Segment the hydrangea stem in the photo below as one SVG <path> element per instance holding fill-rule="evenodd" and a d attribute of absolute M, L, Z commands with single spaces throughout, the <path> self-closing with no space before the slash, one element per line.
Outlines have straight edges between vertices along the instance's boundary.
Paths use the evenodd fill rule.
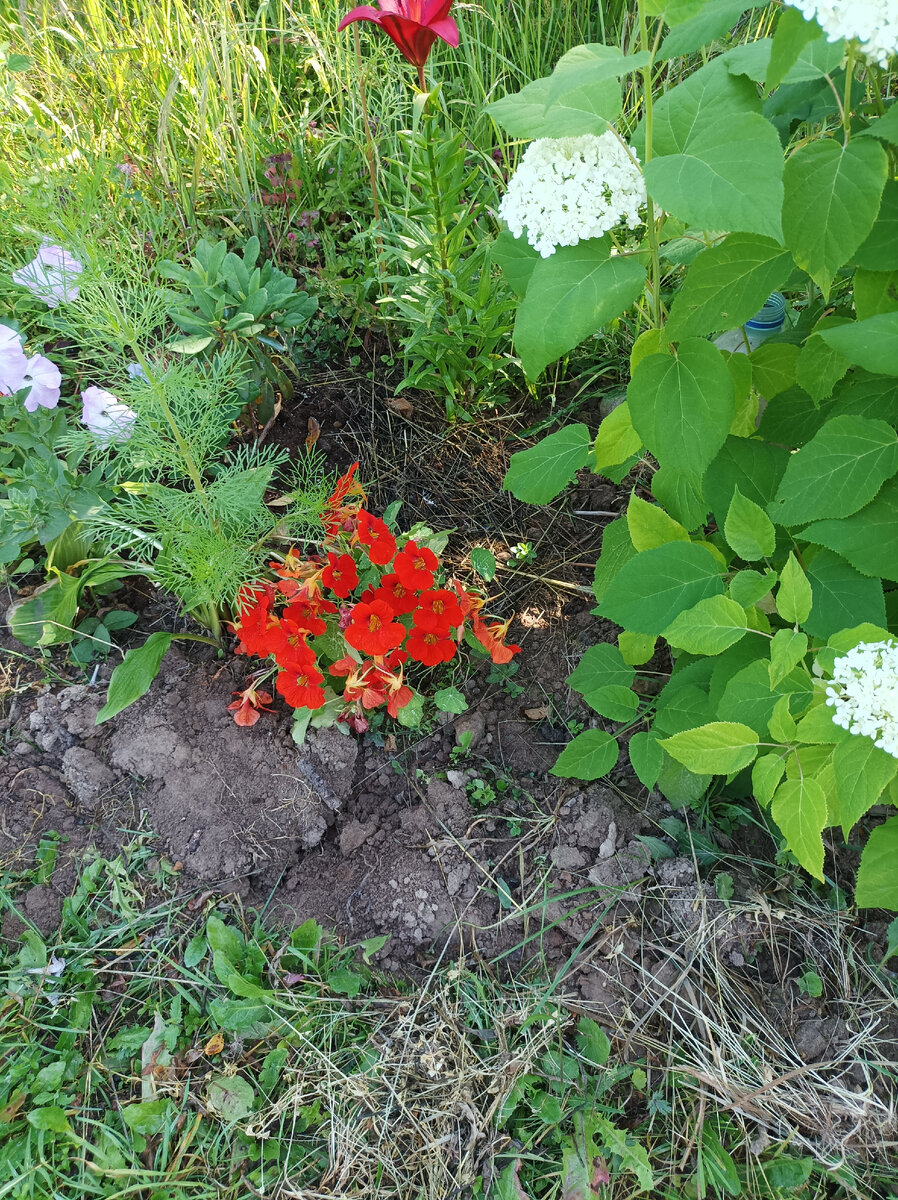
<path fill-rule="evenodd" d="M 652 322 L 653 329 L 661 329 L 663 321 L 660 288 L 661 276 L 659 244 L 654 205 L 651 197 L 647 193 L 646 208 L 646 222 L 651 258 Z M 652 61 L 642 69 L 645 119 L 645 163 L 650 162 L 652 155 L 653 115 L 652 72 Z M 641 48 L 646 51 L 650 50 L 644 2 L 640 2 L 638 6 Z"/>
<path fill-rule="evenodd" d="M 850 140 L 851 132 L 851 96 L 856 55 L 856 41 L 852 38 L 848 44 L 844 94 L 842 110 L 844 137 L 846 143 Z"/>

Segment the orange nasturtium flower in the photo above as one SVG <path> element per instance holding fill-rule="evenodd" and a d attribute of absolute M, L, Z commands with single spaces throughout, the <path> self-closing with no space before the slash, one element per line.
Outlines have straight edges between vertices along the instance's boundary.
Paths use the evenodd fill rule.
<path fill-rule="evenodd" d="M 417 607 L 418 601 L 414 591 L 403 585 L 395 573 L 388 573 L 381 576 L 380 585 L 372 594 L 372 598 L 383 600 L 389 605 L 397 616 L 411 612 Z"/>
<path fill-rule="evenodd" d="M 418 600 L 418 605 L 413 614 L 413 623 L 417 629 L 440 634 L 444 636 L 448 634 L 450 628 L 459 626 L 463 620 L 461 607 L 456 596 L 446 589 L 437 589 L 423 592 Z"/>
<path fill-rule="evenodd" d="M 278 674 L 276 688 L 292 707 L 317 709 L 325 705 L 326 699 L 322 686 L 323 676 L 313 665 L 301 660 L 293 662 Z"/>
<path fill-rule="evenodd" d="M 520 646 L 513 644 L 505 644 L 504 640 L 512 620 L 487 626 L 476 611 L 472 617 L 472 631 L 478 642 L 488 650 L 493 662 L 497 664 L 506 664 L 510 662 L 513 656 L 521 650 Z"/>
<path fill-rule="evenodd" d="M 344 632 L 344 636 L 349 645 L 360 652 L 370 654 L 374 657 L 382 657 L 401 644 L 406 634 L 404 626 L 394 621 L 394 613 L 390 606 L 382 600 L 375 599 L 368 603 L 359 602 L 353 607 L 350 623 Z"/>
<path fill-rule="evenodd" d="M 341 599 L 346 599 L 359 583 L 354 557 L 346 553 L 339 555 L 333 552 L 328 552 L 328 564 L 323 570 L 321 576 L 321 583 Z"/>
<path fill-rule="evenodd" d="M 227 710 L 234 713 L 234 721 L 238 726 L 251 727 L 259 720 L 262 711 L 273 712 L 274 710 L 268 707 L 273 699 L 272 695 L 266 691 L 256 689 L 253 681 L 242 691 L 236 691 L 231 694 L 239 698 L 233 701 L 227 706 Z"/>

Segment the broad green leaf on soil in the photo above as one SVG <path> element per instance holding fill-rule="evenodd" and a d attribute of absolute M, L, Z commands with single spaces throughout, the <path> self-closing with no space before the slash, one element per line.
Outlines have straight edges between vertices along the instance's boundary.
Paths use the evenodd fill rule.
<path fill-rule="evenodd" d="M 502 271 L 503 277 L 519 300 L 525 296 L 535 265 L 540 259 L 539 252 L 532 247 L 524 236 L 516 237 L 507 229 L 503 229 L 495 240 L 491 249 L 492 258 Z"/>
<path fill-rule="evenodd" d="M 799 346 L 786 343 L 768 343 L 761 345 L 748 356 L 752 369 L 753 387 L 769 401 L 795 384 L 796 380 L 797 361 L 800 353 Z"/>
<path fill-rule="evenodd" d="M 740 571 L 731 578 L 728 590 L 731 598 L 744 607 L 753 606 L 770 593 L 778 578 L 777 573 L 769 569 L 762 574 L 757 571 L 749 569 Z"/>
<path fill-rule="evenodd" d="M 581 1016 L 577 1022 L 576 1042 L 579 1053 L 588 1062 L 595 1066 L 602 1066 L 608 1061 L 611 1051 L 611 1044 L 607 1034 L 598 1024 L 589 1017 Z"/>
<path fill-rule="evenodd" d="M 766 90 L 771 91 L 782 83 L 799 58 L 807 44 L 821 38 L 820 28 L 815 22 L 806 20 L 796 8 L 784 7 L 781 11 L 772 42 L 770 55 L 765 78 Z"/>
<path fill-rule="evenodd" d="M 792 269 L 791 255 L 772 239 L 752 234 L 731 234 L 724 241 L 700 254 L 691 266 L 682 287 L 676 295 L 665 331 L 666 336 L 674 342 L 689 337 L 716 333 L 742 325 L 759 311 L 771 293 L 787 279 Z"/>
<path fill-rule="evenodd" d="M 845 376 L 851 365 L 847 358 L 827 343 L 820 334 L 823 329 L 850 323 L 844 318 L 825 318 L 815 328 L 815 332 L 809 337 L 800 351 L 796 364 L 796 382 L 817 403 L 831 396 L 835 385 Z"/>
<path fill-rule="evenodd" d="M 596 472 L 602 472 L 604 468 L 619 465 L 641 449 L 642 443 L 640 437 L 633 428 L 628 403 L 625 401 L 610 412 L 601 423 L 594 443 L 595 467 Z"/>
<path fill-rule="evenodd" d="M 456 714 L 464 713 L 468 708 L 467 701 L 461 692 L 455 687 L 446 687 L 435 692 L 433 697 L 435 706 L 439 711 Z"/>
<path fill-rule="evenodd" d="M 888 158 L 882 146 L 874 140 L 853 140 L 843 145 L 831 138 L 813 141 L 800 147 L 787 161 L 783 178 L 785 190 L 783 224 L 786 243 L 799 267 L 809 273 L 827 297 L 835 273 L 849 261 L 870 233 L 879 210 L 888 171 Z"/>
<path fill-rule="evenodd" d="M 872 738 L 855 735 L 835 747 L 833 763 L 843 835 L 847 841 L 854 825 L 878 801 L 881 794 L 898 773 L 898 759 L 875 746 Z"/>
<path fill-rule="evenodd" d="M 774 553 L 776 542 L 776 533 L 774 525 L 761 507 L 743 495 L 737 485 L 734 489 L 733 497 L 725 520 L 724 533 L 726 540 L 735 553 L 744 560 L 751 561 L 767 557 Z"/>
<path fill-rule="evenodd" d="M 824 848 L 821 834 L 827 822 L 827 801 L 822 787 L 814 778 L 806 777 L 783 782 L 776 791 L 771 804 L 771 816 L 785 837 L 788 848 L 795 856 L 803 868 L 819 880 L 823 879 Z"/>
<path fill-rule="evenodd" d="M 744 609 L 734 601 L 722 595 L 716 595 L 703 600 L 694 606 L 679 613 L 673 622 L 663 631 L 663 635 L 670 644 L 691 654 L 714 656 L 721 653 L 743 637 L 747 631 L 746 615 Z"/>
<path fill-rule="evenodd" d="M 653 355 L 641 360 L 626 391 L 633 425 L 645 445 L 663 465 L 667 464 L 679 471 L 701 475 L 723 445 L 727 437 L 734 413 L 734 386 L 724 358 L 714 345 L 704 340 L 692 338 L 682 342 L 676 356 Z"/>
<path fill-rule="evenodd" d="M 629 631 L 656 635 L 661 634 L 683 609 L 692 607 L 704 598 L 723 593 L 724 588 L 719 565 L 709 551 L 695 544 L 674 542 L 638 554 L 627 562 L 607 587 L 601 606 L 601 614 Z"/>
<path fill-rule="evenodd" d="M 120 1111 L 122 1119 L 131 1131 L 146 1136 L 151 1136 L 159 1131 L 169 1118 L 171 1110 L 171 1101 L 166 1098 L 130 1104 L 122 1107 Z"/>
<path fill-rule="evenodd" d="M 773 689 L 803 660 L 808 648 L 808 637 L 804 632 L 781 628 L 774 636 L 770 644 L 770 661 L 769 671 L 770 684 Z"/>
<path fill-rule="evenodd" d="M 423 719 L 424 711 L 424 697 L 419 693 L 415 693 L 409 701 L 401 708 L 397 712 L 396 720 L 405 728 L 415 729 L 419 727 Z"/>
<path fill-rule="evenodd" d="M 584 695 L 610 685 L 618 685 L 629 689 L 635 678 L 635 670 L 625 663 L 618 648 L 611 643 L 598 643 L 590 647 L 585 651 L 573 673 L 568 677 L 567 682 L 572 689 Z"/>
<path fill-rule="evenodd" d="M 42 1132 L 70 1133 L 71 1129 L 64 1110 L 58 1106 L 52 1105 L 32 1109 L 27 1114 L 27 1120 L 32 1127 Z M 124 1118 L 129 1108 L 140 1107 L 131 1105 L 121 1110 Z M 168 1105 L 168 1101 L 156 1102 Z"/>
<path fill-rule="evenodd" d="M 622 631 L 618 636 L 618 647 L 625 662 L 629 665 L 639 665 L 648 662 L 654 654 L 657 639 L 650 635 Z"/>
<path fill-rule="evenodd" d="M 653 1173 L 646 1148 L 629 1134 L 615 1126 L 610 1120 L 593 1110 L 586 1119 L 588 1128 L 594 1140 L 600 1144 L 605 1154 L 614 1156 L 619 1162 L 622 1170 L 632 1172 L 636 1177 L 639 1191 L 652 1192 L 654 1183 Z M 585 1200 L 591 1200 L 599 1193 L 592 1178 Z"/>
<path fill-rule="evenodd" d="M 616 764 L 619 754 L 618 743 L 611 735 L 602 730 L 590 729 L 578 735 L 563 749 L 550 773 L 563 778 L 575 778 L 587 781 L 595 780 L 606 776 Z"/>
<path fill-rule="evenodd" d="M 895 866 L 898 861 L 898 816 L 894 816 L 872 830 L 862 854 L 856 879 L 855 902 L 859 907 L 874 907 L 898 911 L 898 871 Z"/>
<path fill-rule="evenodd" d="M 632 305 L 641 293 L 645 278 L 645 268 L 637 258 L 609 257 L 610 240 L 606 237 L 581 242 L 574 246 L 560 246 L 549 258 L 540 258 L 534 267 L 527 292 L 519 306 L 514 328 L 514 343 L 528 378 L 536 379 L 546 366 L 570 351 Z"/>
<path fill-rule="evenodd" d="M 664 751 L 664 756 L 656 787 L 670 802 L 674 808 L 695 805 L 705 794 L 714 776 L 706 774 L 695 774 Z"/>
<path fill-rule="evenodd" d="M 777 610 L 782 619 L 790 623 L 803 624 L 811 611 L 812 601 L 811 586 L 794 553 L 790 552 L 789 557 L 780 575 L 780 584 L 776 598 Z"/>
<path fill-rule="evenodd" d="M 503 482 L 504 489 L 510 491 L 517 499 L 534 504 L 545 504 L 555 498 L 573 479 L 579 469 L 587 464 L 591 441 L 588 427 L 582 424 L 573 424 L 551 434 L 529 449 L 513 454 Z"/>
<path fill-rule="evenodd" d="M 604 528 L 602 535 L 601 553 L 594 570 L 593 591 L 597 601 L 601 602 L 609 585 L 626 562 L 635 557 L 637 552 L 630 539 L 626 517 L 620 517 L 610 522 Z"/>
<path fill-rule="evenodd" d="M 898 312 L 885 312 L 864 320 L 841 325 L 821 332 L 820 336 L 832 347 L 854 364 L 860 366 L 873 373 L 885 375 L 898 375 Z"/>
<path fill-rule="evenodd" d="M 247 1116 L 252 1110 L 255 1099 L 255 1093 L 248 1081 L 239 1075 L 230 1076 L 221 1074 L 213 1077 L 209 1083 L 206 1094 L 207 1106 L 227 1121 L 237 1121 Z"/>
<path fill-rule="evenodd" d="M 738 438 L 730 436 L 705 473 L 702 483 L 705 498 L 719 527 L 723 528 L 736 487 L 748 499 L 765 508 L 775 495 L 789 458 L 788 451 L 779 446 L 774 446 L 757 439 Z"/>
<path fill-rule="evenodd" d="M 776 523 L 792 526 L 820 519 L 848 517 L 871 501 L 886 481 L 898 472 L 898 435 L 893 427 L 883 421 L 850 416 L 838 416 L 827 421 L 811 440 L 790 457 L 776 494 L 767 511 Z"/>
<path fill-rule="evenodd" d="M 752 769 L 752 787 L 755 799 L 765 808 L 769 805 L 785 771 L 785 759 L 782 754 L 770 753 L 759 757 L 755 762 Z"/>
<path fill-rule="evenodd" d="M 652 732 L 641 731 L 631 737 L 628 744 L 628 752 L 631 766 L 642 784 L 648 788 L 654 787 L 658 779 L 663 761 L 663 751 L 659 743 L 658 737 Z"/>
<path fill-rule="evenodd" d="M 660 466 L 652 478 L 652 495 L 669 514 L 687 529 L 696 530 L 705 524 L 708 508 L 703 496 L 701 472 L 679 470 L 673 463 Z"/>
<path fill-rule="evenodd" d="M 758 735 L 754 730 L 740 723 L 717 721 L 692 730 L 687 730 L 662 740 L 661 745 L 674 758 L 696 774 L 728 774 L 742 769 L 754 761 L 757 754 Z"/>
<path fill-rule="evenodd" d="M 817 521 L 801 532 L 802 539 L 828 548 L 843 557 L 858 571 L 865 575 L 898 580 L 898 480 L 892 479 L 887 482 L 873 501 L 860 511 L 840 520 Z"/>
<path fill-rule="evenodd" d="M 813 606 L 810 614 L 803 624 L 806 631 L 813 637 L 827 638 L 842 629 L 864 622 L 885 627 L 887 622 L 883 589 L 880 580 L 863 576 L 842 558 L 824 548 L 815 554 L 807 569 L 807 575 L 812 588 Z"/>
<path fill-rule="evenodd" d="M 865 321 L 872 317 L 877 317 L 882 313 L 898 312 L 898 271 L 865 271 L 861 266 L 854 272 L 854 307 L 858 321 Z M 839 353 L 830 347 L 831 354 Z"/>
<path fill-rule="evenodd" d="M 744 10 L 763 6 L 763 0 L 706 0 L 691 18 L 676 25 L 662 42 L 659 53 L 662 58 L 671 58 L 695 53 L 709 42 L 726 35 L 738 21 Z"/>
<path fill-rule="evenodd" d="M 898 269 L 898 181 L 890 180 L 885 185 L 878 215 L 869 234 L 854 254 L 853 261 L 858 267 L 876 271 L 890 271 Z M 898 105 L 889 110 L 898 118 Z"/>
<path fill-rule="evenodd" d="M 82 586 L 80 578 L 60 571 L 57 576 L 40 585 L 28 598 L 14 604 L 7 615 L 7 623 L 14 637 L 29 647 L 46 646 L 71 641 L 77 613 Z"/>
<path fill-rule="evenodd" d="M 756 87 L 748 78 L 731 76 L 722 60 L 715 59 L 661 96 L 654 109 L 653 156 L 643 167 L 648 193 L 665 211 L 698 228 L 750 233 L 780 239 L 783 196 L 783 160 L 781 143 L 773 126 L 760 113 Z"/>
<path fill-rule="evenodd" d="M 491 551 L 485 547 L 475 545 L 470 552 L 471 564 L 478 575 L 488 582 L 492 581 L 495 577 L 497 566 L 495 557 Z"/>
<path fill-rule="evenodd" d="M 142 646 L 127 651 L 123 660 L 113 671 L 108 688 L 106 704 L 100 709 L 96 719 L 97 725 L 113 717 L 147 693 L 159 670 L 162 659 L 170 646 L 174 635 L 162 632 L 158 632 L 151 635 Z"/>
<path fill-rule="evenodd" d="M 653 729 L 654 733 L 671 735 L 706 723 L 712 714 L 709 705 L 708 693 L 699 686 L 688 684 L 670 690 L 670 683 L 663 690 L 658 702 Z"/>
<path fill-rule="evenodd" d="M 674 541 L 689 541 L 689 534 L 682 526 L 658 506 L 650 504 L 638 497 L 634 491 L 630 497 L 626 514 L 631 542 L 637 550 L 647 550 Z"/>

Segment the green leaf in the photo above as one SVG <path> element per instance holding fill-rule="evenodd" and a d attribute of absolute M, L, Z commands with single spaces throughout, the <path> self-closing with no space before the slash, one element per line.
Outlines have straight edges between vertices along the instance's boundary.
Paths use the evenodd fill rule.
<path fill-rule="evenodd" d="M 781 11 L 773 38 L 768 66 L 765 79 L 767 91 L 771 91 L 782 83 L 808 43 L 820 38 L 820 29 L 816 22 L 806 20 L 796 8 L 784 7 Z"/>
<path fill-rule="evenodd" d="M 837 416 L 826 422 L 810 441 L 790 457 L 775 497 L 768 507 L 771 517 L 778 523 L 790 526 L 826 518 L 842 518 L 850 515 L 871 501 L 886 480 L 898 472 L 898 437 L 894 428 L 885 422 L 852 416 Z"/>
<path fill-rule="evenodd" d="M 760 115 L 756 87 L 749 79 L 730 75 L 723 60 L 713 60 L 659 98 L 654 110 L 653 157 L 643 167 L 648 192 L 660 207 L 682 220 L 701 229 L 751 233 L 781 239 L 783 151 L 774 127 Z"/>
<path fill-rule="evenodd" d="M 776 544 L 776 529 L 762 508 L 744 496 L 736 485 L 725 522 L 724 531 L 727 542 L 740 558 L 750 561 L 768 557 L 773 554 Z"/>
<path fill-rule="evenodd" d="M 717 714 L 722 720 L 735 721 L 748 725 L 766 740 L 770 722 L 782 697 L 787 695 L 791 705 L 799 709 L 811 700 L 812 684 L 804 671 L 795 669 L 773 688 L 770 683 L 767 658 L 756 660 L 736 671 L 727 680 L 717 705 Z"/>
<path fill-rule="evenodd" d="M 764 0 L 703 0 L 700 8 L 696 5 L 690 5 L 682 10 L 693 13 L 688 20 L 676 23 L 677 27 L 668 34 L 658 51 L 661 57 L 669 58 L 692 54 L 708 43 L 726 35 L 738 21 L 742 13 L 747 9 L 761 6 Z M 675 6 L 669 6 L 665 18 L 670 24 L 674 24 L 669 14 Z"/>
<path fill-rule="evenodd" d="M 878 212 L 888 169 L 887 154 L 877 141 L 855 139 L 843 145 L 830 137 L 803 145 L 787 160 L 783 178 L 785 190 L 783 225 L 786 242 L 798 266 L 812 276 L 827 297 L 835 273 L 851 259 L 871 231 Z"/>
<path fill-rule="evenodd" d="M 780 629 L 774 636 L 770 645 L 771 660 L 769 670 L 770 684 L 773 689 L 803 660 L 808 648 L 808 639 L 805 633 L 787 629 Z"/>
<path fill-rule="evenodd" d="M 835 724 L 833 718 L 835 709 L 823 702 L 814 706 L 800 720 L 797 725 L 797 739 L 803 743 L 815 745 L 835 743 L 845 740 L 852 735 Z"/>
<path fill-rule="evenodd" d="M 563 749 L 550 773 L 555 776 L 592 781 L 606 776 L 616 764 L 619 756 L 619 748 L 616 740 L 609 734 L 601 730 L 591 729 L 578 735 Z"/>
<path fill-rule="evenodd" d="M 764 508 L 775 495 L 790 455 L 783 447 L 770 445 L 758 439 L 747 439 L 730 436 L 707 470 L 703 480 L 703 490 L 709 507 L 713 510 L 718 526 L 723 528 L 736 488 L 746 497 Z"/>
<path fill-rule="evenodd" d="M 785 772 L 785 760 L 783 756 L 775 753 L 760 756 L 755 762 L 752 769 L 752 786 L 755 798 L 764 807 L 769 806 L 777 787 Z"/>
<path fill-rule="evenodd" d="M 637 552 L 633 546 L 629 536 L 628 523 L 624 516 L 610 522 L 604 528 L 602 535 L 601 553 L 594 570 L 593 591 L 597 601 L 601 602 L 608 587 L 625 563 L 636 556 Z"/>
<path fill-rule="evenodd" d="M 742 769 L 754 761 L 757 754 L 758 735 L 754 730 L 740 723 L 716 721 L 694 729 L 684 731 L 661 741 L 661 746 L 675 759 L 697 774 L 729 774 Z"/>
<path fill-rule="evenodd" d="M 604 468 L 619 465 L 642 448 L 641 440 L 633 428 L 628 403 L 624 401 L 611 411 L 601 422 L 594 444 L 595 465 L 594 469 L 598 472 L 602 472 Z"/>
<path fill-rule="evenodd" d="M 642 500 L 634 491 L 630 497 L 626 514 L 630 539 L 635 548 L 640 551 L 655 548 L 673 541 L 690 541 L 688 531 L 661 508 Z"/>
<path fill-rule="evenodd" d="M 636 257 L 609 257 L 610 239 L 606 238 L 583 241 L 574 246 L 560 246 L 547 258 L 542 258 L 535 264 L 527 292 L 518 308 L 513 339 L 527 377 L 535 380 L 545 367 L 570 351 L 632 305 L 642 292 L 646 269 Z"/>
<path fill-rule="evenodd" d="M 766 342 L 753 351 L 748 357 L 752 368 L 752 380 L 754 388 L 769 401 L 776 396 L 792 387 L 796 381 L 797 362 L 800 352 L 799 346 L 786 343 L 774 343 Z"/>
<path fill-rule="evenodd" d="M 811 585 L 796 558 L 791 551 L 789 557 L 780 575 L 780 585 L 777 593 L 776 602 L 777 611 L 784 620 L 790 623 L 803 624 L 811 611 L 812 601 Z"/>
<path fill-rule="evenodd" d="M 359 994 L 362 984 L 362 977 L 357 973 L 340 966 L 329 974 L 327 982 L 331 990 L 337 994 L 354 997 Z"/>
<path fill-rule="evenodd" d="M 651 54 L 643 50 L 632 54 L 624 54 L 616 47 L 598 43 L 586 43 L 574 47 L 560 58 L 550 78 L 548 94 L 550 105 L 571 91 L 610 80 L 616 80 L 651 63 Z M 618 87 L 618 100 L 621 91 Z"/>
<path fill-rule="evenodd" d="M 734 601 L 722 595 L 715 595 L 678 614 L 670 626 L 662 634 L 670 644 L 691 654 L 715 656 L 721 653 L 744 636 L 748 629 L 745 610 Z"/>
<path fill-rule="evenodd" d="M 855 309 L 859 322 L 881 314 L 898 311 L 898 271 L 883 272 L 866 270 L 860 268 L 855 271 L 854 280 L 854 295 Z M 846 371 L 849 364 L 840 353 L 830 347 L 830 352 L 846 363 Z"/>
<path fill-rule="evenodd" d="M 622 91 L 619 77 L 634 68 L 626 64 L 625 58 L 616 47 L 594 43 L 575 47 L 560 59 L 549 81 L 545 117 L 554 129 L 565 129 L 564 135 L 556 133 L 551 136 L 575 136 L 586 134 L 602 134 L 620 115 L 622 104 Z M 641 54 L 626 57 L 643 62 Z"/>
<path fill-rule="evenodd" d="M 121 1116 L 125 1124 L 132 1132 L 145 1136 L 151 1136 L 159 1132 L 169 1117 L 171 1109 L 171 1101 L 165 1097 L 152 1101 L 147 1101 L 126 1105 L 121 1108 Z"/>
<path fill-rule="evenodd" d="M 561 131 L 546 116 L 550 79 L 546 77 L 537 79 L 518 91 L 489 104 L 485 110 L 492 119 L 512 137 L 526 139 L 569 136 Z"/>
<path fill-rule="evenodd" d="M 898 759 L 875 746 L 871 738 L 855 735 L 836 746 L 833 756 L 833 765 L 843 834 L 847 842 L 853 825 L 878 801 L 881 794 L 898 773 Z"/>
<path fill-rule="evenodd" d="M 39 586 L 27 599 L 14 604 L 7 615 L 7 622 L 10 630 L 15 638 L 30 647 L 54 645 L 71 641 L 82 588 L 82 579 L 60 571 L 56 577 Z"/>
<path fill-rule="evenodd" d="M 718 563 L 705 547 L 690 543 L 674 542 L 641 553 L 625 563 L 606 589 L 601 606 L 602 615 L 633 632 L 658 635 L 668 628 L 680 612 L 713 595 L 723 594 L 724 588 Z"/>
<path fill-rule="evenodd" d="M 657 354 L 646 357 L 638 365 L 626 390 L 632 422 L 643 443 L 663 465 L 668 464 L 677 471 L 701 475 L 726 441 L 734 413 L 734 385 L 724 359 L 715 346 L 701 338 L 682 341 L 676 355 Z"/>
<path fill-rule="evenodd" d="M 206 937 L 210 947 L 215 953 L 220 953 L 230 967 L 238 970 L 242 967 L 244 958 L 244 940 L 240 932 L 232 926 L 228 925 L 213 913 L 208 918 L 206 928 Z"/>
<path fill-rule="evenodd" d="M 841 520 L 818 521 L 801 532 L 801 538 L 830 549 L 845 559 L 858 571 L 865 575 L 893 579 L 898 578 L 898 480 L 892 479 L 886 483 L 873 501 L 858 512 Z"/>
<path fill-rule="evenodd" d="M 676 295 L 664 333 L 671 341 L 678 341 L 687 337 L 718 333 L 742 325 L 760 310 L 772 292 L 783 284 L 792 270 L 791 256 L 775 240 L 751 234 L 731 234 L 720 243 L 701 253 L 691 266 L 682 287 Z"/>
<path fill-rule="evenodd" d="M 771 736 L 776 742 L 784 744 L 791 744 L 795 741 L 797 734 L 797 727 L 790 711 L 790 696 L 784 694 L 776 702 L 768 724 L 768 729 Z"/>
<path fill-rule="evenodd" d="M 778 578 L 775 571 L 767 570 L 763 575 L 757 571 L 749 569 L 738 572 L 730 581 L 728 590 L 731 598 L 744 607 L 749 607 L 753 606 L 770 593 Z"/>
<path fill-rule="evenodd" d="M 854 262 L 858 267 L 876 271 L 890 271 L 898 269 L 898 181 L 888 180 L 884 188 L 879 213 L 868 236 L 854 254 Z M 893 106 L 889 113 L 898 118 L 898 106 Z"/>
<path fill-rule="evenodd" d="M 894 816 L 872 830 L 862 854 L 856 879 L 855 902 L 860 907 L 872 907 L 898 910 L 898 872 L 895 867 L 898 860 L 898 816 Z"/>
<path fill-rule="evenodd" d="M 635 733 L 629 740 L 628 749 L 630 764 L 643 786 L 652 789 L 658 780 L 664 757 L 664 753 L 657 736 L 652 732 L 642 732 Z"/>
<path fill-rule="evenodd" d="M 221 1074 L 213 1077 L 209 1083 L 206 1094 L 206 1103 L 211 1110 L 228 1122 L 241 1120 L 252 1111 L 255 1099 L 255 1093 L 248 1081 L 239 1075 L 230 1076 Z"/>
<path fill-rule="evenodd" d="M 705 524 L 708 508 L 703 496 L 700 472 L 681 470 L 671 463 L 659 467 L 652 478 L 651 487 L 653 496 L 665 510 L 687 529 L 697 529 Z"/>
<path fill-rule="evenodd" d="M 624 662 L 630 665 L 638 665 L 648 662 L 654 654 L 657 639 L 650 635 L 622 631 L 618 636 L 618 645 Z"/>
<path fill-rule="evenodd" d="M 629 688 L 635 679 L 635 670 L 625 663 L 618 648 L 610 643 L 599 643 L 588 648 L 582 656 L 575 670 L 567 679 L 568 685 L 580 694 L 585 695 L 611 685 L 616 685 Z"/>
<path fill-rule="evenodd" d="M 207 951 L 207 944 L 205 934 L 199 933 L 190 939 L 185 949 L 184 958 L 184 968 L 191 969 L 196 966 L 205 958 Z"/>
<path fill-rule="evenodd" d="M 114 670 L 109 683 L 106 703 L 97 714 L 96 723 L 99 724 L 113 717 L 147 693 L 159 670 L 162 659 L 169 648 L 175 635 L 158 631 L 150 636 L 142 646 L 129 650 L 122 661 Z"/>
<path fill-rule="evenodd" d="M 40 1131 L 58 1133 L 71 1133 L 71 1128 L 64 1111 L 61 1107 L 53 1105 L 33 1109 L 27 1113 L 27 1120 L 32 1127 Z"/>
<path fill-rule="evenodd" d="M 844 356 L 834 349 L 819 335 L 823 329 L 847 323 L 845 318 L 828 317 L 823 319 L 815 328 L 815 333 L 809 338 L 801 349 L 796 364 L 796 379 L 799 386 L 803 389 L 818 403 L 831 395 L 834 387 L 844 376 L 849 369 L 850 363 Z"/>
<path fill-rule="evenodd" d="M 497 566 L 495 557 L 488 548 L 480 546 L 476 546 L 471 549 L 470 556 L 472 565 L 477 574 L 486 581 L 490 582 L 495 578 Z"/>
<path fill-rule="evenodd" d="M 424 697 L 416 692 L 411 699 L 403 707 L 398 710 L 396 719 L 403 727 L 415 729 L 419 727 L 423 719 L 424 711 Z"/>
<path fill-rule="evenodd" d="M 450 686 L 439 690 L 433 695 L 434 703 L 438 711 L 457 714 L 464 713 L 469 707 L 465 698 L 459 690 Z"/>
<path fill-rule="evenodd" d="M 862 320 L 822 331 L 820 335 L 827 343 L 851 362 L 877 374 L 898 375 L 898 312 L 887 312 Z"/>
<path fill-rule="evenodd" d="M 526 293 L 533 270 L 540 257 L 539 252 L 529 245 L 525 236 L 515 237 L 509 230 L 503 229 L 491 247 L 492 260 L 500 267 L 504 278 L 518 299 L 522 299 Z"/>
<path fill-rule="evenodd" d="M 580 1016 L 577 1022 L 576 1043 L 580 1054 L 588 1062 L 595 1066 L 604 1066 L 610 1057 L 611 1049 L 610 1039 L 603 1029 L 589 1017 Z"/>
<path fill-rule="evenodd" d="M 578 470 L 587 464 L 591 439 L 587 425 L 573 424 L 557 431 L 527 450 L 512 455 L 502 488 L 510 491 L 517 499 L 534 504 L 545 504 L 555 498 L 574 478 Z"/>
<path fill-rule="evenodd" d="M 811 875 L 822 881 L 824 853 L 822 834 L 827 818 L 827 800 L 822 787 L 814 778 L 804 777 L 783 782 L 776 791 L 771 804 L 771 816 L 785 837 L 788 848 Z"/>
<path fill-rule="evenodd" d="M 878 579 L 864 577 L 842 558 L 828 550 L 824 549 L 817 552 L 807 568 L 807 575 L 811 585 L 813 600 L 812 611 L 802 623 L 806 631 L 813 637 L 827 638 L 838 631 L 865 621 L 880 626 L 886 625 L 886 612 L 882 585 Z"/>

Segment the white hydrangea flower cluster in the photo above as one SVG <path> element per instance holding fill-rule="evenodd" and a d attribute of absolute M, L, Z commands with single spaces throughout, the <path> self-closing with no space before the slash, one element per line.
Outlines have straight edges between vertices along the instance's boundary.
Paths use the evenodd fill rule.
<path fill-rule="evenodd" d="M 833 42 L 843 38 L 847 40 L 856 39 L 863 56 L 878 62 L 882 67 L 888 67 L 889 57 L 898 53 L 898 5 L 895 0 L 784 0 L 792 7 L 797 8 L 807 20 L 815 19 L 826 35 L 828 41 Z"/>
<path fill-rule="evenodd" d="M 520 237 L 526 228 L 528 242 L 545 258 L 550 257 L 558 246 L 576 245 L 579 241 L 599 237 L 623 222 L 633 229 L 642 221 L 638 211 L 646 204 L 646 189 L 640 168 L 614 133 L 609 131 L 600 136 L 588 135 L 558 139 L 536 139 L 527 149 L 500 204 L 499 213 L 514 236 Z"/>
<path fill-rule="evenodd" d="M 873 738 L 876 746 L 893 756 L 898 757 L 898 641 L 883 641 L 875 643 L 862 643 L 835 660 L 832 685 L 826 688 L 826 703 L 834 708 L 833 720 L 835 724 L 857 735 Z"/>

